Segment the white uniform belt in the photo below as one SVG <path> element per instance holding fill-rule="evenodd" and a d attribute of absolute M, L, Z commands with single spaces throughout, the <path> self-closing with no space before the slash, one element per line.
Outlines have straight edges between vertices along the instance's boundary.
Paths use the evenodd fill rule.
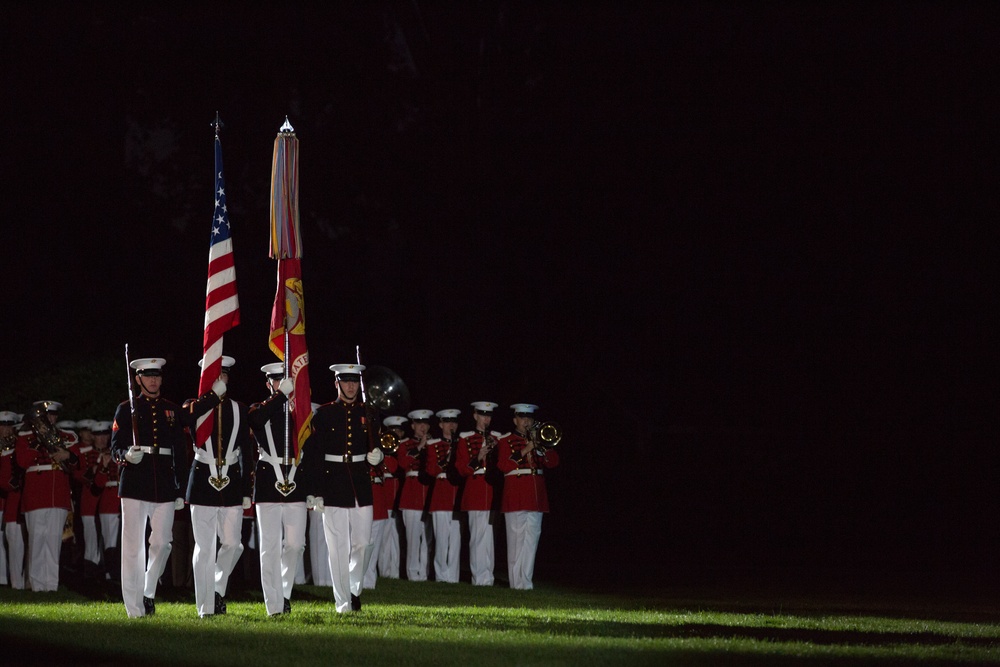
<path fill-rule="evenodd" d="M 352 455 L 354 456 L 344 455 L 332 455 L 328 454 L 323 456 L 326 461 L 337 462 L 361 462 L 366 460 L 366 454 Z"/>
<path fill-rule="evenodd" d="M 372 477 L 372 482 L 376 484 L 382 484 L 383 482 L 383 478 L 381 477 Z"/>
<path fill-rule="evenodd" d="M 528 469 L 517 469 L 509 471 L 504 476 L 514 476 L 529 475 L 533 474 L 538 475 L 542 475 L 543 471 L 539 469 L 538 470 Z"/>
<path fill-rule="evenodd" d="M 266 463 L 271 464 L 276 464 L 280 465 L 284 464 L 284 458 L 281 456 L 274 456 L 261 450 L 259 453 L 259 460 Z M 295 465 L 295 461 L 294 457 L 290 457 L 290 463 Z"/>
<path fill-rule="evenodd" d="M 474 477 L 476 475 L 485 475 L 486 470 L 484 469 L 486 468 L 478 468 L 480 469 L 476 469 L 473 473 Z"/>
<path fill-rule="evenodd" d="M 82 447 L 79 449 L 79 453 L 83 454 L 91 451 L 94 449 L 93 446 L 84 446 L 86 447 Z"/>
<path fill-rule="evenodd" d="M 34 465 L 27 468 L 25 472 L 46 471 L 51 471 L 57 469 L 57 466 L 49 464 L 43 465 Z"/>
<path fill-rule="evenodd" d="M 200 448 L 195 450 L 195 454 L 194 457 L 197 461 L 208 464 L 213 463 L 217 463 L 215 457 L 205 450 Z M 228 456 L 224 462 L 225 465 L 232 465 L 239 460 L 238 452 L 234 452 Z"/>
<path fill-rule="evenodd" d="M 110 481 L 105 484 L 105 488 L 110 487 L 117 487 L 119 483 L 116 481 Z"/>
<path fill-rule="evenodd" d="M 436 475 L 436 479 L 446 479 L 447 477 L 447 473 L 440 473 Z"/>
<path fill-rule="evenodd" d="M 407 477 L 416 477 L 419 475 L 419 471 L 407 471 L 405 475 Z"/>
<path fill-rule="evenodd" d="M 158 453 L 162 455 L 171 455 L 172 451 L 170 448 L 156 448 L 148 446 L 141 446 L 137 449 L 142 452 L 148 454 Z"/>

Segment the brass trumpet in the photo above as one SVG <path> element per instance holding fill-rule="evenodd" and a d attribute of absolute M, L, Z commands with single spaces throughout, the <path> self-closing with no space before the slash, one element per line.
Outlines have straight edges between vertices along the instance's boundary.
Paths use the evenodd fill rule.
<path fill-rule="evenodd" d="M 536 422 L 529 430 L 528 439 L 540 447 L 550 448 L 558 445 L 561 440 L 563 435 L 561 427 L 557 424 L 553 422 Z"/>

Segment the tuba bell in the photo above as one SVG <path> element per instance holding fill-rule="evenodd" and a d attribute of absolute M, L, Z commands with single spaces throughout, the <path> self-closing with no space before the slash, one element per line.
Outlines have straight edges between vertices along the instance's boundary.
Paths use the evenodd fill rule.
<path fill-rule="evenodd" d="M 366 384 L 366 402 L 376 407 L 383 414 L 404 414 L 409 410 L 410 402 L 410 392 L 401 378 L 388 368 L 381 366 L 373 366 L 366 369 L 363 374 Z M 396 434 L 390 430 L 384 430 L 379 434 L 380 448 L 389 454 L 394 456 L 397 451 L 400 440 Z"/>
<path fill-rule="evenodd" d="M 529 440 L 533 441 L 537 446 L 548 448 L 554 447 L 558 445 L 562 438 L 562 430 L 560 426 L 553 422 L 540 422 L 532 425 L 529 431 Z"/>
<path fill-rule="evenodd" d="M 366 369 L 363 374 L 367 394 L 366 399 L 367 403 L 374 405 L 384 414 L 405 414 L 409 408 L 410 402 L 410 392 L 401 378 L 395 373 L 389 369 L 381 366 L 373 366 Z"/>

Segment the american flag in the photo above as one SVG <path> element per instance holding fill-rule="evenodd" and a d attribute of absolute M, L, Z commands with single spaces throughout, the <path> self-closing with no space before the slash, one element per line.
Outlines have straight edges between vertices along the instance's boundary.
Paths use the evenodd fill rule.
<path fill-rule="evenodd" d="M 205 395 L 219 377 L 222 365 L 223 334 L 239 323 L 239 306 L 235 275 L 234 258 L 230 224 L 227 210 L 221 146 L 219 135 L 215 136 L 215 207 L 211 231 L 205 311 L 204 338 L 202 368 L 199 385 L 199 395 Z M 196 444 L 201 445 L 210 437 L 212 430 L 211 412 L 199 418 L 196 433 Z"/>

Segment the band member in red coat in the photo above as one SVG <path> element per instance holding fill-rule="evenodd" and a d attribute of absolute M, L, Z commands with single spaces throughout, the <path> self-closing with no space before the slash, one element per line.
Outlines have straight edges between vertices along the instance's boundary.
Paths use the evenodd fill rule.
<path fill-rule="evenodd" d="M 94 437 L 94 448 L 97 453 L 96 462 L 92 476 L 92 491 L 98 494 L 97 514 L 103 551 L 105 578 L 120 583 L 120 569 L 119 538 L 121 530 L 120 508 L 121 504 L 118 494 L 118 474 L 119 468 L 111 453 L 110 444 L 112 421 L 95 421 L 92 426 Z"/>
<path fill-rule="evenodd" d="M 20 526 L 17 522 L 20 501 L 19 482 L 15 480 L 15 488 L 11 488 L 11 482 L 14 477 L 14 455 L 17 432 L 22 416 L 11 411 L 0 411 L 0 517 L 4 517 L 0 525 L 0 585 L 11 584 L 14 589 L 23 589 L 24 544 Z M 4 535 L 8 512 L 11 516 L 12 528 L 7 536 L 8 548 L 4 547 Z M 8 552 L 10 564 L 10 579 L 8 582 Z"/>
<path fill-rule="evenodd" d="M 525 403 L 513 404 L 515 432 L 503 435 L 499 441 L 498 467 L 505 475 L 501 508 L 505 516 L 509 583 L 512 589 L 530 590 L 533 586 L 532 582 L 535 558 L 540 535 L 543 513 L 550 511 L 544 477 L 545 470 L 558 466 L 559 458 L 555 449 L 544 447 L 532 437 L 532 428 L 535 422 L 534 414 L 538 406 Z"/>
<path fill-rule="evenodd" d="M 81 461 L 74 474 L 74 481 L 78 491 L 76 511 L 83 533 L 83 572 L 85 578 L 97 576 L 101 558 L 96 516 L 100 490 L 95 491 L 92 483 L 98 455 L 94 445 L 95 438 L 93 432 L 94 419 L 84 419 L 76 422 L 76 429 L 79 440 L 79 450 Z"/>
<path fill-rule="evenodd" d="M 398 506 L 400 487 L 398 461 L 391 452 L 383 462 L 383 493 L 387 504 L 388 521 L 383 531 L 381 546 L 377 555 L 378 576 L 396 579 L 400 578 L 400 535 L 403 531 Z M 409 420 L 404 416 L 388 416 L 383 421 L 383 427 L 395 435 L 398 446 L 405 438 L 404 424 Z"/>
<path fill-rule="evenodd" d="M 80 461 L 78 441 L 74 433 L 57 429 L 54 425 L 62 405 L 55 401 L 38 401 L 33 406 L 32 412 L 15 443 L 16 462 L 25 472 L 21 502 L 28 533 L 29 577 L 32 590 L 36 592 L 57 591 L 59 582 L 59 563 L 65 524 L 72 507 L 70 480 Z"/>
<path fill-rule="evenodd" d="M 430 419 L 434 413 L 430 410 L 422 409 L 412 411 L 408 413 L 413 433 L 412 437 L 400 443 L 397 454 L 399 470 L 403 477 L 398 506 L 402 515 L 406 538 L 406 574 L 409 581 L 426 581 L 428 577 L 428 549 L 431 536 L 430 529 L 425 517 L 429 495 L 429 480 L 424 472 L 424 461 L 430 436 Z"/>
<path fill-rule="evenodd" d="M 455 471 L 454 458 L 458 442 L 456 434 L 460 411 L 456 409 L 445 409 L 435 413 L 439 420 L 440 438 L 431 441 L 425 461 L 425 471 L 433 481 L 428 510 L 431 517 L 434 539 L 434 571 L 436 582 L 458 583 L 461 545 L 461 532 L 458 517 L 458 495 L 462 479 Z"/>
<path fill-rule="evenodd" d="M 465 478 L 459 508 L 467 513 L 469 525 L 469 560 L 473 585 L 491 586 L 494 582 L 494 571 L 495 559 L 493 525 L 491 514 L 494 500 L 496 471 L 496 447 L 500 433 L 490 430 L 493 412 L 497 406 L 495 402 L 479 401 L 471 404 L 474 409 L 475 430 L 460 433 L 455 459 L 456 473 Z"/>

